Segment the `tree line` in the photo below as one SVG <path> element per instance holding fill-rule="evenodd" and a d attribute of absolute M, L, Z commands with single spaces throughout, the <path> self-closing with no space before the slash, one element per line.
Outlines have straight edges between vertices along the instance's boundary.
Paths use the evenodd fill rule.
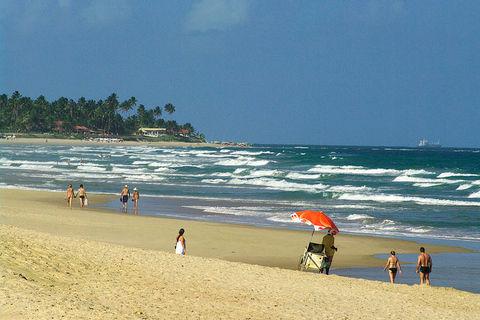
<path fill-rule="evenodd" d="M 136 133 L 139 128 L 165 128 L 172 134 L 187 130 L 191 136 L 200 134 L 195 132 L 195 128 L 189 123 L 181 125 L 171 119 L 171 115 L 175 112 L 175 106 L 169 103 L 162 108 L 158 106 L 152 109 L 148 109 L 142 104 L 137 105 L 138 101 L 134 96 L 120 103 L 117 93 L 113 93 L 104 100 L 88 100 L 82 97 L 76 101 L 63 97 L 49 103 L 43 95 L 34 100 L 23 96 L 16 90 L 9 98 L 5 93 L 0 96 L 0 131 L 51 133 L 55 132 L 72 133 L 78 132 L 78 127 L 84 127 L 97 133 L 121 135 L 130 135 Z M 170 120 L 166 121 L 162 117 L 163 110 L 170 115 Z"/>

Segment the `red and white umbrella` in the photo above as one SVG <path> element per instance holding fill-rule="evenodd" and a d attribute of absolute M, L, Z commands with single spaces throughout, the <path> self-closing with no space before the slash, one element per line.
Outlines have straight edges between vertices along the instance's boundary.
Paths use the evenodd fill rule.
<path fill-rule="evenodd" d="M 302 211 L 291 214 L 292 219 L 296 220 L 300 220 L 302 223 L 306 223 L 314 226 L 314 231 L 317 230 L 329 229 L 332 235 L 338 234 L 339 230 L 333 221 L 326 215 L 322 211 L 318 211 L 306 210 L 307 211 Z"/>

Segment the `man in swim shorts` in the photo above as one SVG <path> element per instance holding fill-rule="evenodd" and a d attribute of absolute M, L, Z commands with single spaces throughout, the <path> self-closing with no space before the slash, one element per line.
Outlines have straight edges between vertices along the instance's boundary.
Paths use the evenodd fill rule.
<path fill-rule="evenodd" d="M 430 285 L 429 274 L 431 273 L 433 264 L 430 255 L 429 255 L 425 253 L 425 249 L 426 248 L 422 247 L 420 249 L 420 253 L 416 267 L 416 274 L 420 273 L 420 278 L 421 284 L 425 283 L 429 285 Z"/>
<path fill-rule="evenodd" d="M 399 274 L 403 274 L 402 273 L 400 265 L 399 260 L 395 255 L 395 251 L 391 251 L 391 256 L 387 259 L 387 263 L 384 268 L 384 272 L 387 268 L 388 266 L 389 270 L 389 274 L 391 282 L 391 283 L 395 283 L 395 279 L 397 272 L 397 266 Z"/>
<path fill-rule="evenodd" d="M 121 193 L 121 194 L 123 205 L 123 209 L 126 210 L 127 208 L 128 200 L 130 196 L 130 192 L 127 185 L 126 184 L 124 188 Z"/>
<path fill-rule="evenodd" d="M 79 197 L 81 209 L 83 210 L 84 204 L 85 206 L 85 201 L 87 198 L 86 192 L 83 186 L 83 184 L 80 184 L 80 187 L 75 195 L 75 197 Z"/>

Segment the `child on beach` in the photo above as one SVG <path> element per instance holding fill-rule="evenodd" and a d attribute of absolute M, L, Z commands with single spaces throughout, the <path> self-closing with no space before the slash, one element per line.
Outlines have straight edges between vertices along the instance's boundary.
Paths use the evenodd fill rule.
<path fill-rule="evenodd" d="M 179 231 L 179 234 L 176 239 L 175 253 L 177 254 L 181 254 L 185 255 L 185 251 L 186 247 L 185 244 L 185 239 L 183 235 L 184 234 L 184 230 L 182 227 Z"/>

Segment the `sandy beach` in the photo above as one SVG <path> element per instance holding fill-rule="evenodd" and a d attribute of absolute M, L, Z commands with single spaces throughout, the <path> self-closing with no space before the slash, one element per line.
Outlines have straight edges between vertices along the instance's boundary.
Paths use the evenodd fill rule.
<path fill-rule="evenodd" d="M 476 319 L 480 305 L 480 295 L 440 287 L 395 285 L 382 281 L 372 281 L 335 276 L 296 271 L 298 259 L 310 235 L 309 231 L 286 230 L 170 219 L 114 213 L 89 207 L 82 211 L 76 201 L 73 210 L 67 210 L 63 193 L 0 189 L 1 209 L 1 252 L 0 259 L 1 285 L 0 319 L 174 319 L 216 319 L 374 319 L 378 318 L 405 319 L 423 318 L 425 314 L 442 319 Z M 339 250 L 335 257 L 334 266 L 372 266 L 383 267 L 384 261 L 371 256 L 395 250 L 401 253 L 417 253 L 420 243 L 400 240 L 340 234 L 335 238 Z M 175 236 L 181 227 L 186 229 L 187 256 L 173 255 Z M 445 246 L 426 245 L 429 252 L 468 252 L 464 249 Z M 105 202 L 111 196 L 89 194 L 90 204 Z"/>
<path fill-rule="evenodd" d="M 52 139 L 47 136 L 43 139 L 39 138 L 22 138 L 21 136 L 10 140 L 4 139 L 0 139 L 0 145 L 4 144 L 19 145 L 61 145 L 84 146 L 102 146 L 106 145 L 119 146 L 147 145 L 151 146 L 168 147 L 180 147 L 178 146 L 187 147 L 220 147 L 223 145 L 210 143 L 196 143 L 172 141 L 151 142 L 133 141 L 114 142 L 100 141 L 96 141 L 73 139 Z"/>

